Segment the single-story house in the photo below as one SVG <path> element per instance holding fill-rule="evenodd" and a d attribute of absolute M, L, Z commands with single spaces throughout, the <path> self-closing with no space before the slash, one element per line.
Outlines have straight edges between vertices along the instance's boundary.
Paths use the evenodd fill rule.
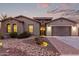
<path fill-rule="evenodd" d="M 50 36 L 74 36 L 72 35 L 77 36 L 79 35 L 79 33 L 78 22 L 70 20 L 70 19 L 65 18 L 61 17 L 53 20 L 53 18 L 51 17 L 34 17 L 33 19 L 25 16 L 19 15 L 21 16 L 13 17 L 15 18 L 10 17 L 2 20 L 0 21 L 1 23 L 1 29 L 0 29 L 3 34 L 13 32 L 21 33 L 27 31 L 37 36 L 43 35 Z"/>
<path fill-rule="evenodd" d="M 14 32 L 21 33 L 27 31 L 28 31 L 34 34 L 35 35 L 39 35 L 39 30 L 40 26 L 39 28 L 39 22 L 36 21 L 28 17 L 27 17 L 20 15 L 21 16 L 13 17 L 15 18 L 10 17 L 1 21 L 1 32 L 5 34 L 6 33 Z"/>

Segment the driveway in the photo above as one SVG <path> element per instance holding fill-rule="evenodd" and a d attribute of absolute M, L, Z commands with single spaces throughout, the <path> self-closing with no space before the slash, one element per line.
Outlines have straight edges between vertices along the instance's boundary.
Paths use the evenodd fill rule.
<path fill-rule="evenodd" d="M 69 37 L 65 36 L 66 37 L 58 36 L 48 36 L 47 38 L 51 43 L 51 44 L 55 46 L 55 47 L 61 54 L 62 55 L 79 55 L 79 48 L 78 50 L 79 46 L 79 42 L 78 44 L 79 40 L 78 38 L 79 38 L 79 37 L 76 37 L 72 36 L 73 37 L 69 36 L 71 37 L 67 36 Z"/>
<path fill-rule="evenodd" d="M 77 49 L 79 49 L 79 36 L 54 36 L 54 37 L 63 42 Z"/>

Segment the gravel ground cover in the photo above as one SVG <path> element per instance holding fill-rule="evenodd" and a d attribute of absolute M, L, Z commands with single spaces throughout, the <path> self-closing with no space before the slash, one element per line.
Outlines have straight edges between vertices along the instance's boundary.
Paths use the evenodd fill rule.
<path fill-rule="evenodd" d="M 49 42 L 48 46 L 46 47 L 38 45 L 35 43 L 34 39 L 28 39 L 30 40 L 24 39 L 4 39 L 6 40 L 2 40 L 3 44 L 3 46 L 4 47 L 0 48 L 0 55 L 5 56 L 59 56 L 60 54 L 54 46 Z"/>

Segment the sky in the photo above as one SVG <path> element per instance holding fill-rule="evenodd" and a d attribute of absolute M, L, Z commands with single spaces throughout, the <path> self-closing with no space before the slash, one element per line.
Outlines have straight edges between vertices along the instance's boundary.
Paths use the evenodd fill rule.
<path fill-rule="evenodd" d="M 71 4 L 65 3 L 60 4 L 62 3 L 0 3 L 0 14 L 7 14 L 7 16 L 16 17 L 14 16 L 22 15 L 30 17 L 41 16 L 47 16 L 48 15 L 48 11 L 49 13 L 50 11 L 58 8 L 59 9 L 65 9 L 69 8 L 72 9 L 79 10 L 79 4 L 77 3 L 69 3 Z"/>

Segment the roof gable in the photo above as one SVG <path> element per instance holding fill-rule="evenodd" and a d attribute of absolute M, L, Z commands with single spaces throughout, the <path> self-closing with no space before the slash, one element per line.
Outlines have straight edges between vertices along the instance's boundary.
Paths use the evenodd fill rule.
<path fill-rule="evenodd" d="M 51 21 L 52 19 L 52 17 L 33 17 L 35 20 L 41 23 L 45 23 L 45 24 Z"/>
<path fill-rule="evenodd" d="M 16 19 L 21 17 L 24 18 L 25 18 L 32 21 L 39 23 L 39 22 L 31 18 L 21 15 L 15 17 Z"/>
<path fill-rule="evenodd" d="M 21 15 L 14 17 L 16 18 L 20 18 L 20 17 L 28 19 L 29 19 L 33 20 L 31 18 Z"/>
<path fill-rule="evenodd" d="M 69 19 L 62 17 L 60 18 L 58 18 L 53 20 L 49 22 L 47 23 L 49 23 L 59 20 L 64 20 L 74 23 L 78 23 L 75 21 L 73 21 Z"/>
<path fill-rule="evenodd" d="M 0 21 L 3 22 L 7 20 L 15 20 L 19 22 L 24 23 L 24 22 L 14 18 L 10 17 L 2 20 Z"/>

